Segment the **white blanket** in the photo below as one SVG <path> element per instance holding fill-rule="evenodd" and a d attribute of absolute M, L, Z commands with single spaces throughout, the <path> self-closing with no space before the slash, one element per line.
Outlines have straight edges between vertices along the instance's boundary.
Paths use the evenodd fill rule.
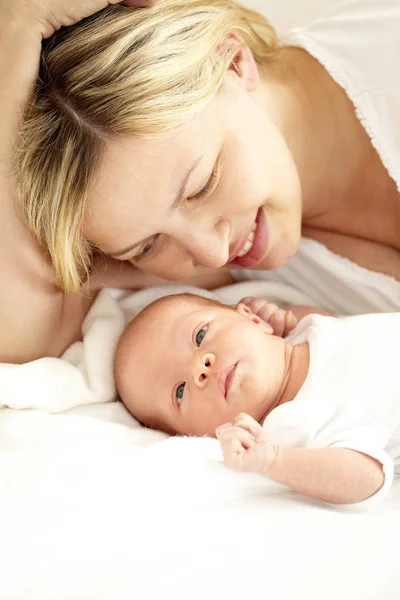
<path fill-rule="evenodd" d="M 260 476 L 230 473 L 223 465 L 217 441 L 212 439 L 174 438 L 141 427 L 115 399 L 111 360 L 119 334 L 133 314 L 167 290 L 158 288 L 133 294 L 102 291 L 84 323 L 84 341 L 73 345 L 61 359 L 44 359 L 25 365 L 0 365 L 0 433 L 0 600 L 109 600 L 170 598 L 248 598 L 253 595 L 278 600 L 337 600 L 399 600 L 400 584 L 396 540 L 400 538 L 400 481 L 396 481 L 390 496 L 369 513 L 343 513 L 304 498 Z M 290 303 L 307 303 L 308 299 L 286 286 L 264 282 L 247 282 L 216 291 L 217 297 L 232 304 L 250 293 Z M 168 293 L 184 290 L 180 287 L 172 286 Z"/>

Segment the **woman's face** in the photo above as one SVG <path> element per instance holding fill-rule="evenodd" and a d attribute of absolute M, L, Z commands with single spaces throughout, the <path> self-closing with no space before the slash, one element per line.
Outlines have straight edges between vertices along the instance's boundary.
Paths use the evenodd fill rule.
<path fill-rule="evenodd" d="M 186 278 L 214 268 L 232 268 L 273 269 L 285 263 L 296 251 L 300 237 L 301 217 L 301 193 L 297 170 L 283 136 L 267 115 L 265 89 L 258 87 L 256 91 L 249 91 L 234 71 L 227 71 L 224 87 L 199 114 L 177 132 L 155 140 L 116 139 L 108 144 L 101 167 L 89 195 L 89 207 L 85 230 L 86 238 L 107 254 L 131 262 L 136 266 L 162 277 L 175 280 Z"/>

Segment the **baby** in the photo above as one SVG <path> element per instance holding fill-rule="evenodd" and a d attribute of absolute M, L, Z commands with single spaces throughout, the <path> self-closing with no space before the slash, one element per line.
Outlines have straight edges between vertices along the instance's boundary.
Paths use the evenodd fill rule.
<path fill-rule="evenodd" d="M 130 412 L 144 424 L 173 434 L 218 436 L 226 465 L 235 470 L 261 473 L 303 494 L 334 504 L 367 506 L 384 496 L 391 486 L 395 465 L 400 465 L 400 386 L 399 365 L 400 313 L 339 318 L 310 313 L 317 310 L 299 307 L 286 311 L 259 299 L 247 300 L 233 308 L 202 297 L 186 294 L 162 298 L 149 306 L 131 322 L 121 337 L 116 353 L 115 368 L 117 387 L 122 400 Z"/>

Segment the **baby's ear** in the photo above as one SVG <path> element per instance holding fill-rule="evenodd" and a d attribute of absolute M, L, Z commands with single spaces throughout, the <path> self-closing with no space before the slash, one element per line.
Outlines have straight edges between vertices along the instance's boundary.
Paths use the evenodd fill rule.
<path fill-rule="evenodd" d="M 246 305 L 240 302 L 236 306 L 236 311 L 243 316 L 251 320 L 255 324 L 260 327 L 263 332 L 267 334 L 273 334 L 273 329 L 271 325 L 265 321 L 260 318 L 259 316 L 252 312 L 250 308 Z"/>

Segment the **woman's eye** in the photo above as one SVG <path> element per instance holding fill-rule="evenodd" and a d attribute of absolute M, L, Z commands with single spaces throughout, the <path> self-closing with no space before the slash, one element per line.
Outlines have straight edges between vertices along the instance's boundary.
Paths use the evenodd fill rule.
<path fill-rule="evenodd" d="M 221 168 L 219 164 L 216 164 L 210 176 L 205 184 L 201 190 L 194 195 L 188 198 L 187 201 L 200 200 L 206 196 L 212 191 L 214 191 L 216 184 L 220 177 L 221 173 Z"/>
<path fill-rule="evenodd" d="M 196 335 L 196 343 L 199 347 L 202 342 L 207 331 L 207 328 L 203 328 L 199 330 Z"/>
<path fill-rule="evenodd" d="M 176 398 L 178 405 L 180 405 L 183 398 L 184 391 L 185 387 L 185 383 L 181 383 L 176 389 Z"/>
<path fill-rule="evenodd" d="M 139 253 L 134 258 L 134 260 L 140 260 L 148 257 L 152 252 L 154 248 L 155 243 L 157 236 L 153 236 L 145 245 Z"/>

